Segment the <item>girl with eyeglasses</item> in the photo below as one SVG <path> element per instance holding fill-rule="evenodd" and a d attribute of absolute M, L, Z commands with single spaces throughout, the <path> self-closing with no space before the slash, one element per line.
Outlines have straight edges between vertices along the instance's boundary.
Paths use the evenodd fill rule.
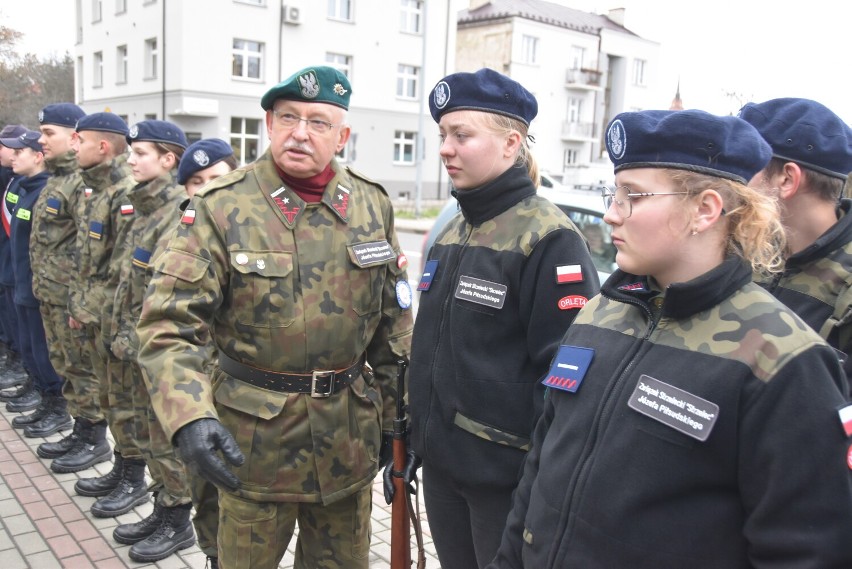
<path fill-rule="evenodd" d="M 751 280 L 753 271 L 770 273 L 779 269 L 785 240 L 774 200 L 745 185 L 770 160 L 771 150 L 751 126 L 737 117 L 719 117 L 700 111 L 645 111 L 619 114 L 609 125 L 605 145 L 615 166 L 617 190 L 605 197 L 618 268 L 577 316 L 554 355 L 548 375 L 544 411 L 535 431 L 498 555 L 488 568 L 560 568 L 703 569 L 762 567 L 852 567 L 852 450 L 852 407 L 845 407 L 846 382 L 835 352 L 799 318 Z"/>

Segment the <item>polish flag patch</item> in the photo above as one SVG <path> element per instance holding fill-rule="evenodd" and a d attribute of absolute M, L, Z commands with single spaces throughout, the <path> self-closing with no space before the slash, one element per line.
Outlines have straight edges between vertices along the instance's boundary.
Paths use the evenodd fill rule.
<path fill-rule="evenodd" d="M 838 414 L 845 433 L 847 437 L 852 436 L 852 405 L 848 405 L 838 410 Z"/>
<path fill-rule="evenodd" d="M 581 265 L 563 265 L 556 267 L 556 282 L 560 284 L 580 282 L 584 281 Z"/>
<path fill-rule="evenodd" d="M 181 223 L 186 225 L 190 225 L 194 224 L 195 219 L 196 215 L 196 211 L 193 209 L 186 209 L 181 219 Z"/>
<path fill-rule="evenodd" d="M 130 215 L 134 213 L 134 208 L 132 204 L 122 204 L 120 208 L 120 211 L 122 215 Z"/>

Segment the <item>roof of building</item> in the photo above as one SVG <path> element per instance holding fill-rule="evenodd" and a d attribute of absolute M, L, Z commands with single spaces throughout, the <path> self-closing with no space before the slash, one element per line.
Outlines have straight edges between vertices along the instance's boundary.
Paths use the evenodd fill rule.
<path fill-rule="evenodd" d="M 476 23 L 513 17 L 519 17 L 585 33 L 598 35 L 603 28 L 633 35 L 637 35 L 615 22 L 606 16 L 577 10 L 542 0 L 492 0 L 479 8 L 472 10 L 466 9 L 459 12 L 458 24 Z"/>

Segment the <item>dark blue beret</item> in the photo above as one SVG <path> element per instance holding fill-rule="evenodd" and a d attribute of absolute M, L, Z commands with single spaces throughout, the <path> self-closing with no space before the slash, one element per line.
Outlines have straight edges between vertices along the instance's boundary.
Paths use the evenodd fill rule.
<path fill-rule="evenodd" d="M 97 112 L 85 116 L 79 119 L 76 126 L 76 131 L 97 131 L 110 132 L 127 136 L 129 132 L 129 128 L 123 119 L 114 113 L 106 112 Z"/>
<path fill-rule="evenodd" d="M 125 137 L 128 143 L 144 141 L 151 142 L 156 142 L 176 145 L 184 149 L 188 146 L 188 142 L 184 133 L 177 125 L 168 121 L 156 120 L 143 120 L 130 127 L 128 135 Z"/>
<path fill-rule="evenodd" d="M 39 113 L 38 118 L 40 124 L 50 124 L 68 127 L 75 128 L 78 120 L 87 114 L 80 107 L 72 103 L 56 103 L 45 106 Z"/>
<path fill-rule="evenodd" d="M 179 184 L 185 184 L 193 174 L 210 167 L 234 154 L 233 149 L 228 143 L 220 139 L 211 138 L 209 139 L 203 139 L 193 143 L 187 148 L 180 161 L 178 168 L 177 180 Z"/>
<path fill-rule="evenodd" d="M 516 81 L 489 68 L 483 68 L 474 73 L 461 72 L 449 75 L 436 84 L 429 97 L 430 112 L 435 122 L 439 122 L 442 115 L 449 112 L 461 110 L 474 110 L 495 113 L 517 119 L 528 125 L 537 116 L 538 106 L 535 97 Z"/>
<path fill-rule="evenodd" d="M 23 134 L 28 130 L 25 126 L 21 125 L 6 125 L 0 132 L 0 139 L 9 138 L 15 138 Z"/>
<path fill-rule="evenodd" d="M 9 148 L 15 149 L 30 148 L 38 152 L 43 152 L 42 145 L 38 142 L 41 136 L 41 131 L 36 131 L 26 130 L 24 133 L 17 137 L 13 138 L 6 138 L 0 139 L 0 143 Z"/>
<path fill-rule="evenodd" d="M 692 171 L 746 183 L 768 163 L 771 157 L 771 149 L 752 126 L 741 119 L 731 116 L 716 116 L 700 110 L 665 111 L 648 110 L 622 113 L 616 116 L 607 127 L 606 146 L 616 171 L 633 168 L 668 168 Z"/>
<path fill-rule="evenodd" d="M 331 104 L 348 110 L 351 93 L 351 85 L 345 74 L 338 70 L 327 66 L 317 66 L 303 69 L 271 88 L 261 99 L 261 105 L 264 110 L 272 109 L 275 101 L 280 99 Z"/>
<path fill-rule="evenodd" d="M 784 160 L 791 161 L 826 175 L 843 179 L 852 171 L 852 131 L 848 125 L 827 107 L 815 101 L 798 98 L 779 98 L 757 104 L 749 103 L 740 110 L 739 116 L 754 126 L 770 145 L 774 156 Z"/>

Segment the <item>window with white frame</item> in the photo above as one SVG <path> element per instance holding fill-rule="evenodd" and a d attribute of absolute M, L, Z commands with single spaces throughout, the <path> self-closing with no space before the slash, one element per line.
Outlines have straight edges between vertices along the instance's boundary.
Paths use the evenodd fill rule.
<path fill-rule="evenodd" d="M 123 84 L 127 82 L 128 64 L 128 56 L 127 45 L 121 45 L 116 48 L 116 84 Z"/>
<path fill-rule="evenodd" d="M 645 86 L 645 69 L 646 61 L 641 59 L 634 59 L 633 66 L 633 84 L 639 86 Z"/>
<path fill-rule="evenodd" d="M 569 148 L 564 150 L 563 157 L 563 166 L 568 167 L 577 164 L 578 160 L 578 153 L 576 149 L 571 149 Z"/>
<path fill-rule="evenodd" d="M 416 132 L 400 131 L 395 131 L 394 140 L 394 154 L 393 163 L 400 165 L 411 165 L 415 163 L 416 137 Z"/>
<path fill-rule="evenodd" d="M 328 0 L 328 18 L 331 19 L 346 21 L 353 21 L 353 8 L 354 0 Z"/>
<path fill-rule="evenodd" d="M 245 79 L 261 79 L 263 51 L 264 44 L 260 42 L 240 39 L 233 39 L 232 62 L 232 76 Z"/>
<path fill-rule="evenodd" d="M 127 0 L 116 0 L 115 3 L 115 14 L 121 14 L 126 13 L 127 9 Z"/>
<path fill-rule="evenodd" d="M 92 0 L 92 22 L 100 22 L 102 19 L 102 0 Z"/>
<path fill-rule="evenodd" d="M 95 52 L 93 55 L 93 87 L 101 87 L 103 84 L 103 52 Z"/>
<path fill-rule="evenodd" d="M 352 67 L 352 56 L 338 53 L 326 52 L 325 59 L 326 63 L 331 67 L 340 71 L 351 81 L 352 79 L 351 71 Z"/>
<path fill-rule="evenodd" d="M 579 123 L 581 115 L 582 107 L 582 99 L 574 98 L 568 98 L 567 121 L 571 123 Z"/>
<path fill-rule="evenodd" d="M 578 46 L 571 46 L 569 57 L 569 63 L 570 69 L 575 70 L 582 69 L 584 65 L 585 52 L 585 48 Z"/>
<path fill-rule="evenodd" d="M 400 31 L 407 33 L 420 34 L 422 30 L 423 0 L 400 0 Z"/>
<path fill-rule="evenodd" d="M 533 36 L 524 35 L 522 36 L 521 55 L 521 62 L 528 64 L 537 64 L 538 38 Z"/>
<path fill-rule="evenodd" d="M 396 95 L 401 98 L 410 99 L 417 99 L 419 73 L 419 68 L 411 65 L 399 64 L 398 67 Z"/>
<path fill-rule="evenodd" d="M 255 161 L 259 155 L 261 126 L 262 121 L 258 119 L 235 117 L 231 117 L 231 123 L 230 144 L 234 150 L 236 159 L 241 166 Z"/>
<path fill-rule="evenodd" d="M 158 45 L 157 38 L 150 38 L 145 41 L 144 49 L 145 57 L 144 77 L 147 79 L 152 79 L 157 77 L 158 67 Z"/>

